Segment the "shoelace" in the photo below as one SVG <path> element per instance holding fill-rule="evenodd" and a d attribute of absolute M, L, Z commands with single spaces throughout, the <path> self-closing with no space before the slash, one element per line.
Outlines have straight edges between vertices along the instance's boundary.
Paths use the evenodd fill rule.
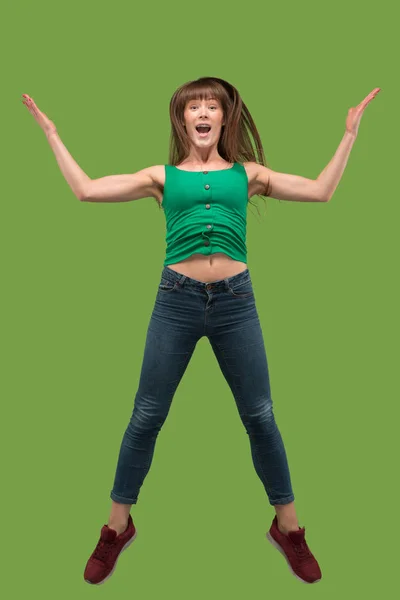
<path fill-rule="evenodd" d="M 307 559 L 312 558 L 312 555 L 305 541 L 303 541 L 299 544 L 293 544 L 293 545 L 295 552 L 300 559 Z"/>
<path fill-rule="evenodd" d="M 106 540 L 102 540 L 100 539 L 94 551 L 93 556 L 93 557 L 98 559 L 102 561 L 106 560 L 111 550 L 112 546 L 112 542 L 107 542 Z"/>

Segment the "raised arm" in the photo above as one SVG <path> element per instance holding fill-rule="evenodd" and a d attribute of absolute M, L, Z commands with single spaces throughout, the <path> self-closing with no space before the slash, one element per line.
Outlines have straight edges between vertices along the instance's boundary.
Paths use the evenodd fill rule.
<path fill-rule="evenodd" d="M 148 167 L 132 174 L 120 174 L 107 176 L 87 182 L 83 195 L 80 200 L 90 202 L 125 202 L 143 198 L 154 197 L 154 186 L 153 173 L 154 167 Z"/>
<path fill-rule="evenodd" d="M 360 122 L 365 108 L 376 96 L 380 92 L 380 88 L 375 88 L 358 106 L 349 110 L 346 122 L 346 131 L 333 157 L 329 163 L 315 180 L 306 178 L 300 176 L 276 172 L 262 165 L 256 164 L 256 179 L 260 185 L 260 189 L 264 190 L 263 194 L 276 199 L 306 202 L 328 202 L 332 197 L 341 179 L 357 135 Z"/>
<path fill-rule="evenodd" d="M 281 200 L 305 202 L 323 202 L 329 199 L 325 194 L 323 186 L 316 180 L 306 178 L 301 176 L 277 172 L 270 169 L 259 164 L 256 164 L 256 181 L 260 184 L 261 194 L 277 199 Z"/>
<path fill-rule="evenodd" d="M 132 174 L 120 174 L 107 176 L 92 180 L 79 166 L 70 154 L 62 142 L 57 132 L 54 132 L 46 136 L 55 155 L 60 168 L 66 180 L 74 193 L 79 200 L 87 202 L 125 202 L 142 198 L 154 197 L 154 189 L 155 183 L 153 179 L 153 173 L 154 167 L 148 167 Z"/>
<path fill-rule="evenodd" d="M 35 119 L 43 131 L 54 153 L 61 171 L 76 197 L 81 201 L 96 202 L 122 202 L 155 196 L 156 181 L 154 173 L 157 167 L 149 167 L 132 174 L 112 175 L 93 180 L 83 171 L 73 158 L 61 140 L 54 124 L 37 106 L 33 99 L 23 93 L 23 103 Z"/>
<path fill-rule="evenodd" d="M 91 202 L 125 202 L 142 198 L 154 197 L 154 189 L 155 183 L 153 179 L 153 173 L 154 167 L 149 167 L 132 174 L 120 174 L 107 176 L 92 180 L 79 166 L 70 154 L 62 142 L 57 132 L 46 135 L 49 143 L 53 150 L 60 168 L 65 178 L 76 196 L 80 201 Z"/>

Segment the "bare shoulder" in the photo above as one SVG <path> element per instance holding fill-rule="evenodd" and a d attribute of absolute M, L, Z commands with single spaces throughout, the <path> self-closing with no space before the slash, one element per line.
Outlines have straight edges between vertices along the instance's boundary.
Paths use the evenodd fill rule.
<path fill-rule="evenodd" d="M 250 162 L 244 162 L 242 163 L 246 171 L 249 182 L 250 183 L 254 182 L 258 177 L 263 166 L 256 162 L 252 162 L 248 161 Z"/>
<path fill-rule="evenodd" d="M 252 162 L 243 162 L 244 167 L 248 178 L 249 186 L 249 198 L 254 195 L 261 194 L 267 195 L 270 183 L 270 170 L 263 165 L 256 162 Z"/>
<path fill-rule="evenodd" d="M 156 184 L 162 184 L 165 180 L 165 166 L 163 165 L 154 165 L 147 168 L 148 172 L 153 180 Z"/>
<path fill-rule="evenodd" d="M 163 189 L 165 184 L 165 165 L 155 165 L 147 168 L 147 171 L 151 178 L 156 189 Z"/>
<path fill-rule="evenodd" d="M 148 167 L 143 170 L 149 178 L 151 182 L 150 185 L 150 191 L 149 196 L 155 198 L 158 202 L 161 205 L 165 183 L 165 165 L 154 165 Z"/>

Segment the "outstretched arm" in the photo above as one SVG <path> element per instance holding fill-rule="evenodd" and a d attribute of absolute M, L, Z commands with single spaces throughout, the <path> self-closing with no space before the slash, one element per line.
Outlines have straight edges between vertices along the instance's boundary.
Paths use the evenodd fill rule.
<path fill-rule="evenodd" d="M 265 195 L 278 199 L 284 200 L 318 202 L 326 202 L 330 200 L 339 183 L 348 161 L 349 156 L 358 132 L 359 123 L 366 107 L 379 92 L 381 88 L 375 88 L 358 106 L 349 110 L 346 122 L 346 131 L 332 159 L 315 181 L 300 176 L 281 173 L 277 172 L 258 164 L 257 180 L 265 186 Z"/>
<path fill-rule="evenodd" d="M 37 106 L 33 99 L 23 93 L 23 103 L 28 109 L 45 134 L 48 141 L 53 151 L 61 171 L 76 197 L 81 201 L 94 202 L 124 202 L 153 196 L 155 184 L 152 166 L 132 174 L 111 175 L 92 180 L 80 167 L 71 155 L 60 138 L 55 125 Z"/>
<path fill-rule="evenodd" d="M 329 201 L 337 187 L 347 163 L 349 155 L 357 135 L 360 122 L 366 106 L 374 99 L 381 89 L 376 87 L 358 106 L 349 110 L 346 122 L 346 131 L 342 140 L 332 160 L 317 178 L 317 182 L 320 184 L 326 198 Z"/>
<path fill-rule="evenodd" d="M 45 134 L 48 141 L 54 153 L 60 169 L 75 195 L 79 200 L 83 199 L 87 186 L 91 180 L 87 174 L 80 168 L 58 136 L 57 129 L 54 123 L 38 107 L 32 98 L 28 94 L 23 94 L 23 103 L 27 108 Z"/>
<path fill-rule="evenodd" d="M 316 183 L 320 187 L 322 195 L 325 201 L 329 201 L 337 187 L 340 181 L 345 168 L 347 164 L 350 153 L 357 136 L 347 131 L 346 131 L 332 159 L 317 178 Z"/>
<path fill-rule="evenodd" d="M 80 200 L 86 200 L 86 191 L 91 181 L 90 177 L 84 172 L 71 155 L 61 140 L 57 132 L 46 133 L 46 137 L 53 151 L 60 169 L 66 180 L 76 197 Z"/>

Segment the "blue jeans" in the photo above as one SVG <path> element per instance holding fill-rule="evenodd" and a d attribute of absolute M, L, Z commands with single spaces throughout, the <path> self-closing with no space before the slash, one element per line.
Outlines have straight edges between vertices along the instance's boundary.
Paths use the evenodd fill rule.
<path fill-rule="evenodd" d="M 188 277 L 164 265 L 148 329 L 140 378 L 131 418 L 122 440 L 111 498 L 115 502 L 136 505 L 140 489 L 151 465 L 157 436 L 168 414 L 174 394 L 190 360 L 198 340 L 206 336 L 209 340 L 222 372 L 233 394 L 239 414 L 248 435 L 254 467 L 264 487 L 271 505 L 291 503 L 294 499 L 285 449 L 274 418 L 266 354 L 249 269 L 234 276 L 210 283 L 204 283 Z"/>

